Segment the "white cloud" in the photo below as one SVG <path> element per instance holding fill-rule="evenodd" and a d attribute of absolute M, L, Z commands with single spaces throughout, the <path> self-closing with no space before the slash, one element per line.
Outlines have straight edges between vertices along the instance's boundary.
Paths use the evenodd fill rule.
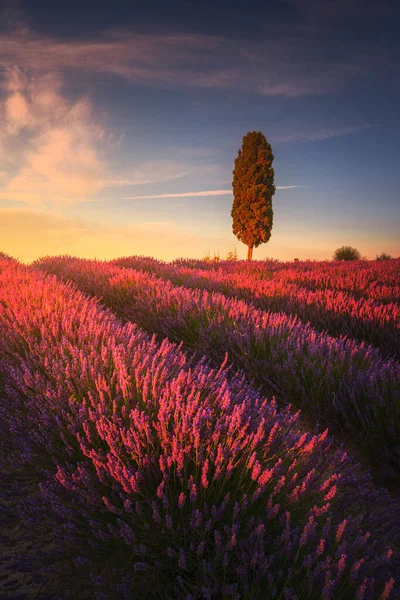
<path fill-rule="evenodd" d="M 141 163 L 136 161 L 128 167 L 111 163 L 111 157 L 120 147 L 124 136 L 106 130 L 98 118 L 90 100 L 86 95 L 73 100 L 69 99 L 64 92 L 62 76 L 57 72 L 42 73 L 29 72 L 13 66 L 6 71 L 6 78 L 3 84 L 3 99 L 0 98 L 0 152 L 3 170 L 0 179 L 0 198 L 10 201 L 17 201 L 36 206 L 65 205 L 92 200 L 98 192 L 106 188 L 122 187 L 158 183 L 176 180 L 194 173 L 205 176 L 221 169 L 219 164 L 206 165 L 202 163 L 190 162 L 187 156 L 180 159 L 151 160 Z"/>
<path fill-rule="evenodd" d="M 0 188 L 0 196 L 9 200 L 21 201 L 32 205 L 59 204 L 68 204 L 91 198 L 98 191 L 102 188 L 102 177 L 105 167 L 99 153 L 99 144 L 105 132 L 95 118 L 90 100 L 84 96 L 72 102 L 62 94 L 62 81 L 59 75 L 54 74 L 38 75 L 28 75 L 15 67 L 7 71 L 6 92 L 5 99 L 0 104 L 0 136 L 4 159 L 8 177 L 2 177 L 3 184 Z"/>
<path fill-rule="evenodd" d="M 226 190 L 222 189 L 223 190 L 211 190 L 194 192 L 174 193 L 163 194 L 155 195 L 141 195 L 125 197 L 124 200 L 143 199 L 173 198 L 186 197 L 204 197 L 211 196 L 232 195 L 232 190 L 230 189 Z M 289 186 L 276 186 L 276 190 L 283 190 L 297 188 L 303 186 L 295 185 L 291 185 Z"/>
<path fill-rule="evenodd" d="M 288 185 L 284 186 L 276 186 L 276 189 L 279 190 L 284 190 L 296 188 L 303 187 L 302 185 Z"/>
<path fill-rule="evenodd" d="M 191 192 L 179 193 L 173 193 L 154 195 L 144 195 L 125 197 L 124 200 L 137 199 L 145 199 L 168 198 L 191 197 L 219 196 L 220 195 L 231 195 L 233 190 L 210 190 L 208 191 Z"/>

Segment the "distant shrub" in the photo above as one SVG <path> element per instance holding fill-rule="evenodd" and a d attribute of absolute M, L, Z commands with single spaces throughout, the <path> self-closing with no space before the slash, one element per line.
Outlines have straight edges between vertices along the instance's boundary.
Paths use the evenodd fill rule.
<path fill-rule="evenodd" d="M 350 261 L 351 260 L 361 260 L 361 254 L 357 249 L 350 246 L 343 246 L 337 249 L 336 249 L 333 256 L 333 260 L 339 261 L 340 260 Z"/>
<path fill-rule="evenodd" d="M 381 254 L 376 256 L 376 260 L 378 261 L 389 260 L 392 258 L 391 255 L 385 252 L 381 252 Z"/>
<path fill-rule="evenodd" d="M 203 262 L 209 262 L 207 263 L 215 262 L 219 262 L 220 258 L 219 253 L 215 253 L 214 251 L 213 257 L 210 253 L 210 251 L 208 251 L 207 255 L 205 255 L 202 259 Z"/>
<path fill-rule="evenodd" d="M 236 247 L 235 247 L 234 251 L 230 251 L 228 252 L 226 260 L 231 261 L 236 261 L 238 260 L 238 256 L 237 252 Z"/>

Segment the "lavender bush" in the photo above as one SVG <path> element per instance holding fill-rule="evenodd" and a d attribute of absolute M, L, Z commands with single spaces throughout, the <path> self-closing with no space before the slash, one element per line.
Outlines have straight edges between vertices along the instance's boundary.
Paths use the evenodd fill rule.
<path fill-rule="evenodd" d="M 40 260 L 36 267 L 73 281 L 85 292 L 99 297 L 121 317 L 172 341 L 181 342 L 201 356 L 206 355 L 219 364 L 227 351 L 230 360 L 269 395 L 275 394 L 282 403 L 291 403 L 326 426 L 349 434 L 357 440 L 365 455 L 378 464 L 385 475 L 398 479 L 400 460 L 400 376 L 399 362 L 383 359 L 376 349 L 350 339 L 338 339 L 316 331 L 296 318 L 283 314 L 260 311 L 243 302 L 203 290 L 193 290 L 175 286 L 168 282 L 145 273 L 114 267 L 105 263 L 60 257 Z"/>
<path fill-rule="evenodd" d="M 310 286 L 312 281 L 316 280 L 315 271 L 319 277 L 319 281 L 334 285 L 337 280 L 336 273 L 331 273 L 331 279 L 323 278 L 315 267 L 313 272 L 314 278 L 308 273 L 296 268 L 276 270 L 272 272 L 274 276 L 261 278 L 252 265 L 245 270 L 230 272 L 229 266 L 221 265 L 218 269 L 190 268 L 137 257 L 112 260 L 113 265 L 154 273 L 158 277 L 169 280 L 176 285 L 196 289 L 205 289 L 211 292 L 221 293 L 228 297 L 243 300 L 264 311 L 282 312 L 298 316 L 304 323 L 308 322 L 319 331 L 327 331 L 330 335 L 351 337 L 375 346 L 387 357 L 400 358 L 400 307 L 398 303 L 354 296 L 354 290 L 342 290 L 334 288 Z M 389 296 L 392 287 L 386 285 L 384 288 Z"/>
<path fill-rule="evenodd" d="M 393 524 L 395 506 L 384 492 L 377 493 L 342 451 L 334 451 L 327 433 L 312 436 L 298 427 L 297 416 L 260 396 L 240 374 L 228 376 L 227 365 L 212 370 L 205 361 L 195 362 L 167 340 L 160 344 L 132 324 L 122 325 L 113 315 L 72 287 L 32 270 L 0 260 L 0 347 L 9 403 L 3 405 L 2 418 L 26 462 L 34 467 L 41 496 L 59 520 L 58 537 L 75 555 L 76 568 L 90 573 L 97 598 L 256 599 L 389 598 L 395 583 L 389 569 L 392 552 L 386 543 Z"/>

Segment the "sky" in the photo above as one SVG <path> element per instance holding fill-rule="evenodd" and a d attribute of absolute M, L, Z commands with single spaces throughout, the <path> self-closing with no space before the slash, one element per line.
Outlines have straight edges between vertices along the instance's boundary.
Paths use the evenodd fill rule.
<path fill-rule="evenodd" d="M 273 201 L 274 219 L 271 240 L 254 250 L 254 259 L 330 259 L 335 249 L 343 245 L 356 246 L 364 257 L 372 259 L 382 251 L 400 257 L 399 145 L 400 127 L 400 43 L 398 33 L 400 10 L 396 1 L 374 2 L 367 0 L 208 1 L 188 0 L 107 1 L 2 0 L 0 14 L 0 250 L 27 262 L 45 255 L 67 254 L 104 259 L 139 254 L 167 260 L 217 254 L 222 258 L 235 249 L 241 259 L 246 257 L 246 248 L 232 234 L 232 168 L 244 135 L 251 130 L 262 131 L 273 148 L 276 191 Z"/>

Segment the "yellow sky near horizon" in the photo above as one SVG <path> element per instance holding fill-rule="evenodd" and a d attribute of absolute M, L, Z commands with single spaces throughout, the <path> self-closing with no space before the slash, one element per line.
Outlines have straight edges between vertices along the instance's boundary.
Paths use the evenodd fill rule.
<path fill-rule="evenodd" d="M 186 230 L 169 221 L 150 221 L 120 226 L 98 222 L 89 222 L 73 218 L 67 218 L 61 214 L 42 212 L 20 208 L 0 208 L 0 250 L 24 262 L 28 263 L 42 256 L 67 254 L 87 258 L 109 259 L 132 255 L 146 255 L 168 261 L 180 257 L 202 258 L 209 252 L 219 254 L 223 258 L 236 247 L 239 257 L 246 258 L 246 248 L 231 235 L 222 236 L 214 235 L 207 238 L 203 232 Z M 254 250 L 254 259 L 262 259 L 267 257 L 290 260 L 294 258 L 323 260 L 330 259 L 335 249 L 342 245 L 352 245 L 357 247 L 363 256 L 372 259 L 383 250 L 394 256 L 399 256 L 399 248 L 393 243 L 388 243 L 361 230 L 346 237 L 339 231 L 313 232 L 285 231 L 275 235 L 273 229 L 271 241 Z"/>

